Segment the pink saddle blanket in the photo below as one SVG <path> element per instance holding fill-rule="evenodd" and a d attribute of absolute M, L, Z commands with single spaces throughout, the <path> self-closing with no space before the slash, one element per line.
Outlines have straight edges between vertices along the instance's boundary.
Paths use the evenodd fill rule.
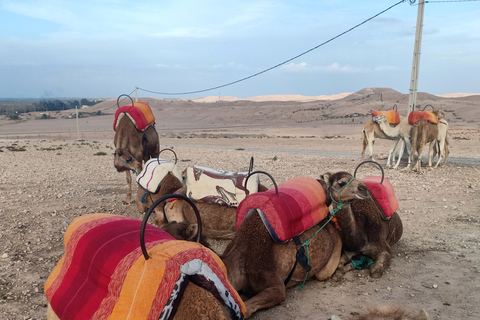
<path fill-rule="evenodd" d="M 115 131 L 119 122 L 124 116 L 128 116 L 135 126 L 138 131 L 143 131 L 150 125 L 154 124 L 155 119 L 150 107 L 147 103 L 141 102 L 134 102 L 133 105 L 122 106 L 116 110 L 114 123 L 113 127 L 114 131 Z"/>
<path fill-rule="evenodd" d="M 361 180 L 368 188 L 370 192 L 377 202 L 383 211 L 386 217 L 389 218 L 393 213 L 397 211 L 399 204 L 394 192 L 392 184 L 385 177 L 381 184 L 382 176 L 370 176 Z"/>
<path fill-rule="evenodd" d="M 409 124 L 414 124 L 422 118 L 427 120 L 431 122 L 431 123 L 438 124 L 438 119 L 436 115 L 433 112 L 429 111 L 411 111 L 408 117 Z"/>
<path fill-rule="evenodd" d="M 272 237 L 277 242 L 286 242 L 310 228 L 328 216 L 329 211 L 326 205 L 326 195 L 321 185 L 316 179 L 308 177 L 297 177 L 278 185 L 278 195 L 274 188 L 264 192 L 251 194 L 244 199 L 238 206 L 236 220 L 236 229 L 237 231 L 245 217 L 254 212 L 258 212 Z"/>

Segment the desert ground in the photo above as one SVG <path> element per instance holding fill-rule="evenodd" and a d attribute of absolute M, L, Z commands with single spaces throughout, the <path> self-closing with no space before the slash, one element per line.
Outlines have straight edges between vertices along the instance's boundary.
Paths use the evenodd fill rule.
<path fill-rule="evenodd" d="M 349 272 L 342 281 L 308 281 L 303 289 L 292 288 L 288 290 L 286 300 L 278 306 L 255 313 L 251 319 L 328 319 L 335 314 L 345 319 L 371 306 L 389 304 L 403 307 L 413 312 L 425 309 L 431 319 L 480 319 L 480 216 L 477 209 L 480 205 L 480 96 L 458 95 L 443 97 L 419 93 L 419 104 L 444 110 L 450 126 L 450 156 L 445 167 L 432 170 L 425 164 L 426 150 L 424 154 L 423 174 L 411 173 L 405 170 L 406 160 L 402 161 L 399 169 L 385 169 L 385 177 L 393 184 L 400 206 L 398 212 L 404 224 L 404 235 L 393 248 L 391 265 L 380 279 L 372 279 L 366 270 Z M 81 109 L 85 116 L 79 119 L 69 119 L 73 111 L 66 110 L 54 114 L 54 119 L 39 120 L 40 115 L 32 114 L 16 122 L 0 116 L 0 222 L 0 319 L 46 319 L 47 302 L 43 290 L 46 279 L 64 252 L 63 233 L 74 218 L 88 213 L 107 212 L 142 219 L 134 204 L 122 205 L 126 193 L 125 174 L 116 172 L 113 166 L 113 122 L 117 99 L 110 99 L 89 109 Z M 353 94 L 307 99 L 272 98 L 255 100 L 172 100 L 145 98 L 154 111 L 161 148 L 174 148 L 182 168 L 197 165 L 232 171 L 247 171 L 253 156 L 255 169 L 269 172 L 278 183 L 297 176 L 317 177 L 326 172 L 347 171 L 352 173 L 361 161 L 361 129 L 371 118 L 371 110 L 391 109 L 395 104 L 401 114 L 406 114 L 408 97 L 390 89 L 367 88 Z M 384 166 L 391 141 L 377 139 L 374 148 L 375 157 Z M 379 174 L 378 167 L 362 166 L 357 173 L 358 178 Z M 226 246 L 225 241 L 211 241 L 218 252 Z M 162 154 L 166 158 L 171 160 L 171 153 Z"/>

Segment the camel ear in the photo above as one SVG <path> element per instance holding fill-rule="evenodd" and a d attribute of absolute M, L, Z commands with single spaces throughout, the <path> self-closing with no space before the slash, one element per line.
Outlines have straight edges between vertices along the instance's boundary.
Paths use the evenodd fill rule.
<path fill-rule="evenodd" d="M 425 310 L 422 309 L 419 314 L 415 319 L 418 320 L 427 320 L 428 315 Z"/>
<path fill-rule="evenodd" d="M 331 320 L 341 320 L 341 318 L 335 315 L 332 315 L 331 318 Z"/>
<path fill-rule="evenodd" d="M 198 229 L 198 225 L 196 224 L 189 224 L 186 230 L 186 240 L 191 241 L 197 236 Z"/>
<path fill-rule="evenodd" d="M 320 178 L 328 184 L 329 184 L 330 178 L 333 175 L 330 173 L 326 173 L 320 176 Z"/>

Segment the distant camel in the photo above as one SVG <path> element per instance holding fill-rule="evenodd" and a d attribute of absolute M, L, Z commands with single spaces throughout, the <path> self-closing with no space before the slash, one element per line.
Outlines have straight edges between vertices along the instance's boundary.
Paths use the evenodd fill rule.
<path fill-rule="evenodd" d="M 407 118 L 401 117 L 400 123 L 394 127 L 389 124 L 387 119 L 385 115 L 381 114 L 374 117 L 373 121 L 378 124 L 381 132 L 390 139 L 396 139 L 397 144 L 401 139 L 403 142 L 403 147 L 400 148 L 401 151 L 398 158 L 397 162 L 393 168 L 397 168 L 399 166 L 404 147 L 408 148 L 407 149 L 408 157 L 408 161 L 407 168 L 410 167 L 411 148 L 411 144 L 410 139 L 412 126 L 409 123 Z M 391 166 L 390 162 L 392 153 L 392 150 L 396 147 L 396 143 L 392 149 L 390 150 L 387 162 L 387 167 Z"/>
<path fill-rule="evenodd" d="M 392 140 L 396 140 L 388 152 L 387 167 L 390 167 L 390 161 L 393 157 L 393 161 L 395 161 L 395 157 L 394 153 L 397 148 L 399 141 L 399 136 L 394 136 L 386 134 L 382 129 L 379 124 L 374 121 L 369 121 L 362 130 L 362 139 L 363 143 L 362 156 L 362 160 L 365 160 L 365 150 L 368 145 L 368 154 L 371 160 L 375 161 L 373 154 L 373 145 L 375 142 L 375 138 Z M 401 144 L 400 146 L 401 154 L 399 151 L 399 159 L 397 165 L 394 167 L 396 168 L 400 162 L 401 156 L 402 158 L 403 148 Z M 400 122 L 406 117 L 400 116 Z M 387 125 L 390 127 L 395 128 L 389 124 Z"/>

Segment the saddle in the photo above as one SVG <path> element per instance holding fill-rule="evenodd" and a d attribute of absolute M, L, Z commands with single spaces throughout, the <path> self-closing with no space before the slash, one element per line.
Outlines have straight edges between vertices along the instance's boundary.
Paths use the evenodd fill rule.
<path fill-rule="evenodd" d="M 438 124 L 438 119 L 436 115 L 433 112 L 429 111 L 411 111 L 408 117 L 408 120 L 409 124 L 414 125 L 421 119 L 425 119 L 434 124 Z"/>
<path fill-rule="evenodd" d="M 150 107 L 147 103 L 143 102 L 134 102 L 133 105 L 122 106 L 116 110 L 114 123 L 113 126 L 115 132 L 119 122 L 126 115 L 134 124 L 136 129 L 141 132 L 146 130 L 149 126 L 155 124 L 155 119 Z"/>
<path fill-rule="evenodd" d="M 71 223 L 64 234 L 65 253 L 44 284 L 46 296 L 53 310 L 60 319 L 124 319 L 129 313 L 132 319 L 172 319 L 189 279 L 201 286 L 215 288 L 214 296 L 225 305 L 226 309 L 234 319 L 243 319 L 246 309 L 238 294 L 227 280 L 226 269 L 221 260 L 215 253 L 198 243 L 176 240 L 163 230 L 147 224 L 145 235 L 145 246 L 150 258 L 146 261 L 140 246 L 139 235 L 142 221 L 126 217 L 101 213 L 80 216 Z"/>
<path fill-rule="evenodd" d="M 156 158 L 152 158 L 146 162 L 145 166 L 142 171 L 137 178 L 137 183 L 145 190 L 151 193 L 157 193 L 161 186 L 161 182 L 166 175 L 171 172 L 180 180 L 178 181 L 183 181 L 182 171 L 180 169 L 177 165 L 168 161 L 164 159 Z"/>
<path fill-rule="evenodd" d="M 397 211 L 399 204 L 394 192 L 393 186 L 388 179 L 384 178 L 382 183 L 382 176 L 369 176 L 361 180 L 368 188 L 374 200 L 376 201 L 380 208 L 384 219 L 389 219 L 393 213 Z"/>
<path fill-rule="evenodd" d="M 385 114 L 389 124 L 396 125 L 400 123 L 400 118 L 399 113 L 395 110 L 390 110 L 388 111 L 373 111 L 372 113 L 372 117 L 374 117 L 381 114 Z"/>
<path fill-rule="evenodd" d="M 257 211 L 272 237 L 277 242 L 284 243 L 291 240 L 327 217 L 329 213 L 329 209 L 326 205 L 326 195 L 321 185 L 316 179 L 308 177 L 296 177 L 278 185 L 278 194 L 275 188 L 269 190 L 265 192 L 255 193 L 248 196 L 239 204 L 236 217 L 236 229 L 237 231 L 245 217 Z"/>
<path fill-rule="evenodd" d="M 248 186 L 244 185 L 249 172 L 233 172 L 208 168 L 199 166 L 193 166 L 187 168 L 185 184 L 187 188 L 187 196 L 191 199 L 196 201 L 217 204 L 232 207 L 237 207 L 240 202 L 245 198 L 246 193 L 251 194 L 258 192 L 259 179 L 258 174 L 253 175 L 248 181 Z"/>

